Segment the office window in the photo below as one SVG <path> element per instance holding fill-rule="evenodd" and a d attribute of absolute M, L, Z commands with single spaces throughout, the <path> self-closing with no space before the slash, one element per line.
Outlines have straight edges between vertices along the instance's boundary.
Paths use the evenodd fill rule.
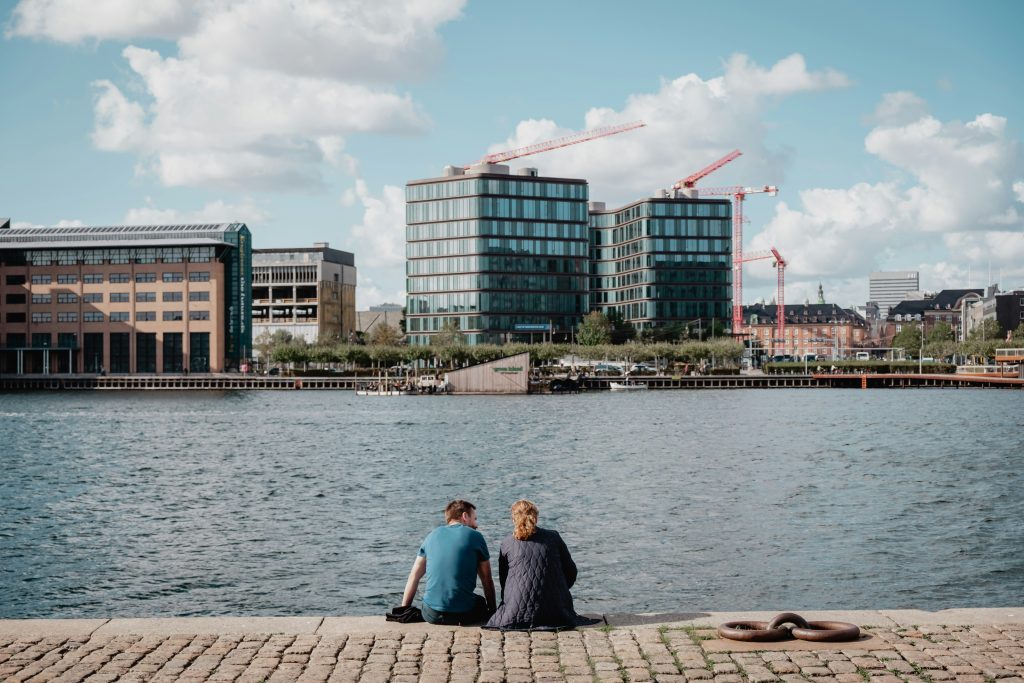
<path fill-rule="evenodd" d="M 93 273 L 89 274 L 83 274 L 83 283 L 88 284 L 99 284 L 104 282 L 104 277 L 102 273 Z"/>
<path fill-rule="evenodd" d="M 32 323 L 48 323 L 52 322 L 52 314 L 49 312 L 33 312 L 31 316 Z"/>
<path fill-rule="evenodd" d="M 77 275 L 73 274 L 59 274 L 57 280 L 59 284 L 77 284 L 78 280 Z"/>
<path fill-rule="evenodd" d="M 156 282 L 156 273 L 136 273 L 135 278 L 136 283 L 152 283 Z"/>
<path fill-rule="evenodd" d="M 156 373 L 156 333 L 139 333 L 136 333 L 136 371 L 140 373 Z"/>
<path fill-rule="evenodd" d="M 204 321 L 210 319 L 209 311 L 189 311 L 189 320 L 196 321 Z"/>
<path fill-rule="evenodd" d="M 76 303 L 78 302 L 78 297 L 76 294 L 68 293 L 59 293 L 57 298 L 58 302 L 63 304 Z"/>
<path fill-rule="evenodd" d="M 9 293 L 5 295 L 5 300 L 7 304 L 18 304 L 22 305 L 26 303 L 27 299 L 27 295 L 22 293 Z"/>
<path fill-rule="evenodd" d="M 136 302 L 156 302 L 156 292 L 136 292 Z"/>
<path fill-rule="evenodd" d="M 210 271 L 194 271 L 189 273 L 189 282 L 205 282 L 210 281 Z"/>
<path fill-rule="evenodd" d="M 83 322 L 104 322 L 104 313 L 97 311 L 87 311 L 83 313 Z"/>
<path fill-rule="evenodd" d="M 102 303 L 104 299 L 103 293 L 85 293 L 82 297 L 83 302 L 90 303 Z"/>
<path fill-rule="evenodd" d="M 32 348 L 48 348 L 52 346 L 52 335 L 49 333 L 32 333 Z"/>
<path fill-rule="evenodd" d="M 129 293 L 125 292 L 114 292 L 110 294 L 110 303 L 126 303 L 130 301 L 130 297 Z"/>
<path fill-rule="evenodd" d="M 210 364 L 210 352 L 209 333 L 196 333 L 194 332 L 189 334 L 189 364 L 191 372 L 209 372 Z"/>
<path fill-rule="evenodd" d="M 23 275 L 14 275 L 8 274 L 5 279 L 7 285 L 21 285 L 26 283 L 26 277 Z"/>
<path fill-rule="evenodd" d="M 163 282 L 182 282 L 184 275 L 182 272 L 164 272 L 162 275 Z"/>
<path fill-rule="evenodd" d="M 166 291 L 162 293 L 162 300 L 165 302 L 181 302 L 183 299 L 183 293 L 179 291 Z"/>
<path fill-rule="evenodd" d="M 109 283 L 127 283 L 131 281 L 130 273 L 111 273 L 109 279 Z"/>
<path fill-rule="evenodd" d="M 183 353 L 183 333 L 164 333 L 163 335 L 163 371 L 179 373 L 183 371 L 184 364 Z"/>
<path fill-rule="evenodd" d="M 99 373 L 102 367 L 104 348 L 104 333 L 84 333 L 83 360 L 86 372 Z"/>
<path fill-rule="evenodd" d="M 58 322 L 77 322 L 78 318 L 77 312 L 71 311 L 59 311 L 57 314 L 57 318 Z"/>
<path fill-rule="evenodd" d="M 207 291 L 190 291 L 189 294 L 189 301 L 198 302 L 204 302 L 210 300 L 210 293 Z"/>
<path fill-rule="evenodd" d="M 52 284 L 52 275 L 32 275 L 31 280 L 32 284 Z"/>
<path fill-rule="evenodd" d="M 8 348 L 20 348 L 26 346 L 26 335 L 23 333 L 9 333 L 7 336 L 7 344 Z"/>
<path fill-rule="evenodd" d="M 109 322 L 127 322 L 130 320 L 130 316 L 129 312 L 111 312 L 109 315 Z"/>
<path fill-rule="evenodd" d="M 162 315 L 163 321 L 183 321 L 183 315 L 182 311 L 164 311 Z"/>
<path fill-rule="evenodd" d="M 50 304 L 52 301 L 51 294 L 32 294 L 32 304 Z"/>
<path fill-rule="evenodd" d="M 138 311 L 136 314 L 136 321 L 156 321 L 156 313 L 153 311 Z"/>
<path fill-rule="evenodd" d="M 130 372 L 130 346 L 131 334 L 126 332 L 124 333 L 115 333 L 111 332 L 109 336 L 110 344 L 110 371 L 114 373 L 126 373 Z"/>
<path fill-rule="evenodd" d="M 77 335 L 74 333 L 58 333 L 58 347 L 63 348 L 77 348 Z"/>

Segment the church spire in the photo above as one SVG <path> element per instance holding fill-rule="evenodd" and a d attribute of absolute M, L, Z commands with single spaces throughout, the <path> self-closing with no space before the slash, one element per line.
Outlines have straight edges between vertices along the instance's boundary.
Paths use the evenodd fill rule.
<path fill-rule="evenodd" d="M 826 304 L 824 297 L 823 288 L 821 282 L 819 282 L 818 293 L 818 299 L 817 304 Z"/>

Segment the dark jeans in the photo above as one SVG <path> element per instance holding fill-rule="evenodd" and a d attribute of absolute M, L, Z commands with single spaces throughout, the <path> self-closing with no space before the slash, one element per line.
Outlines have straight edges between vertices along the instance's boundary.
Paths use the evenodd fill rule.
<path fill-rule="evenodd" d="M 421 610 L 424 620 L 432 624 L 441 625 L 466 625 L 486 622 L 490 615 L 485 598 L 479 595 L 474 595 L 474 604 L 470 611 L 464 612 L 443 612 L 435 610 L 423 603 Z"/>

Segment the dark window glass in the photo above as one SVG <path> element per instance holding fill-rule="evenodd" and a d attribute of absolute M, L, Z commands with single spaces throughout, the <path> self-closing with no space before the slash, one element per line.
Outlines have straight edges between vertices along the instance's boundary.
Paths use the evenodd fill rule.
<path fill-rule="evenodd" d="M 156 282 L 156 273 L 136 273 L 135 278 L 136 283 L 152 283 Z"/>
<path fill-rule="evenodd" d="M 163 282 L 183 282 L 183 272 L 164 272 L 162 275 Z"/>
<path fill-rule="evenodd" d="M 183 293 L 179 291 L 166 291 L 162 293 L 162 300 L 165 302 L 181 302 L 183 299 Z"/>
<path fill-rule="evenodd" d="M 7 293 L 5 299 L 7 304 L 26 304 L 26 294 L 17 294 Z"/>
<path fill-rule="evenodd" d="M 136 321 L 156 321 L 156 313 L 153 311 L 138 311 L 136 314 Z"/>
<path fill-rule="evenodd" d="M 163 333 L 163 371 L 168 372 L 179 373 L 183 371 L 183 333 Z"/>
<path fill-rule="evenodd" d="M 165 321 L 183 321 L 183 315 L 182 311 L 164 311 L 161 318 Z"/>
<path fill-rule="evenodd" d="M 110 333 L 110 371 L 113 373 L 130 373 L 130 353 L 131 333 Z"/>
<path fill-rule="evenodd" d="M 156 333 L 136 333 L 136 371 L 140 373 L 156 373 Z"/>
<path fill-rule="evenodd" d="M 6 285 L 21 285 L 26 283 L 26 276 L 22 275 L 12 275 L 10 274 L 6 276 Z"/>
<path fill-rule="evenodd" d="M 189 273 L 189 282 L 206 282 L 210 280 L 210 271 L 194 271 Z"/>
<path fill-rule="evenodd" d="M 74 333 L 58 333 L 58 347 L 65 348 L 77 348 L 77 335 Z"/>
<path fill-rule="evenodd" d="M 32 346 L 35 348 L 48 348 L 52 346 L 52 335 L 49 333 L 32 333 Z"/>
<path fill-rule="evenodd" d="M 109 283 L 127 283 L 131 281 L 130 274 L 126 273 L 111 273 L 109 279 Z"/>
<path fill-rule="evenodd" d="M 209 333 L 190 333 L 189 365 L 191 372 L 209 372 L 210 364 L 210 356 Z"/>
<path fill-rule="evenodd" d="M 129 293 L 125 292 L 114 292 L 110 294 L 110 303 L 126 303 L 130 301 L 130 297 Z"/>
<path fill-rule="evenodd" d="M 210 300 L 210 293 L 207 291 L 190 291 L 189 294 L 189 301 L 198 302 L 204 302 Z"/>
<path fill-rule="evenodd" d="M 103 333 L 84 333 L 83 360 L 86 372 L 99 373 L 102 367 L 104 348 L 104 337 Z"/>
<path fill-rule="evenodd" d="M 23 348 L 26 344 L 26 335 L 23 333 L 9 333 L 7 336 L 7 346 L 11 348 Z"/>
<path fill-rule="evenodd" d="M 156 292 L 136 292 L 136 302 L 156 302 Z"/>

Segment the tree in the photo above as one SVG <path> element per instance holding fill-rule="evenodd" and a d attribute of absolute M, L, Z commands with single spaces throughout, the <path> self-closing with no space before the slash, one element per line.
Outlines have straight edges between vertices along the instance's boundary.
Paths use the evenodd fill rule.
<path fill-rule="evenodd" d="M 1001 341 L 1004 337 L 1004 332 L 1002 327 L 996 319 L 987 319 L 982 321 L 980 325 L 974 328 L 968 336 L 968 341 Z"/>
<path fill-rule="evenodd" d="M 289 332 L 285 330 L 277 330 L 271 333 L 269 330 L 261 333 L 254 341 L 253 346 L 258 356 L 264 363 L 268 362 L 276 348 L 291 343 L 293 339 L 293 335 Z"/>
<path fill-rule="evenodd" d="M 395 327 L 386 323 L 382 323 L 375 326 L 370 334 L 370 344 L 374 346 L 396 346 L 401 343 L 402 339 L 401 332 Z"/>
<path fill-rule="evenodd" d="M 917 350 L 921 347 L 922 335 L 920 327 L 916 325 L 908 324 L 904 324 L 900 332 L 893 338 L 892 345 L 895 348 L 900 348 L 907 352 L 912 352 L 916 354 Z"/>
<path fill-rule="evenodd" d="M 584 346 L 592 346 L 604 344 L 608 344 L 611 340 L 612 323 L 605 315 L 598 311 L 593 311 L 584 318 L 578 329 L 576 338 L 579 343 Z"/>
<path fill-rule="evenodd" d="M 616 345 L 625 343 L 636 338 L 636 330 L 633 325 L 625 321 L 621 313 L 617 311 L 613 310 L 607 316 L 612 325 L 611 334 L 611 343 Z"/>
<path fill-rule="evenodd" d="M 948 323 L 940 321 L 936 323 L 930 332 L 926 335 L 926 342 L 929 344 L 935 344 L 943 342 L 950 342 L 954 341 L 954 334 L 952 328 Z"/>
<path fill-rule="evenodd" d="M 465 337 L 456 324 L 450 320 L 444 322 L 440 331 L 432 336 L 431 341 L 431 346 L 442 347 L 448 347 L 465 345 Z"/>

